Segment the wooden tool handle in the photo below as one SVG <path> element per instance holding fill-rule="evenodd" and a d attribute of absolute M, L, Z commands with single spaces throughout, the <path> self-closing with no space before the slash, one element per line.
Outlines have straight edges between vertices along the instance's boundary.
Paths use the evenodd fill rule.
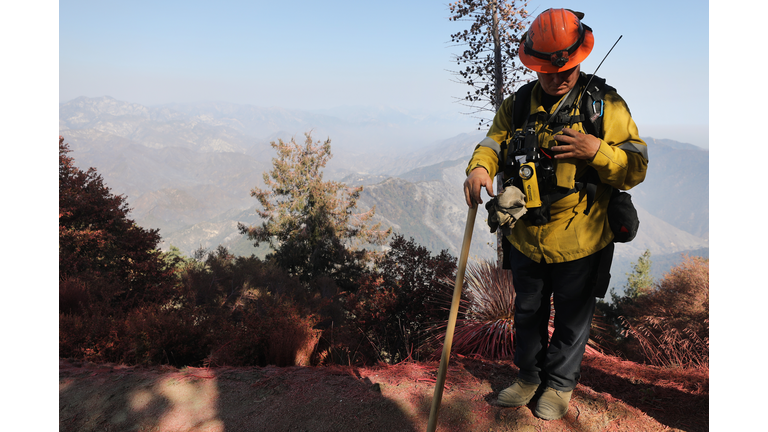
<path fill-rule="evenodd" d="M 444 343 L 431 409 L 427 432 L 434 432 L 436 428 L 437 419 L 441 401 L 451 349 L 461 296 L 463 287 L 464 275 L 467 263 L 473 229 L 477 211 L 477 205 L 469 209 L 465 229 L 457 272 L 452 302 L 449 315 Z"/>

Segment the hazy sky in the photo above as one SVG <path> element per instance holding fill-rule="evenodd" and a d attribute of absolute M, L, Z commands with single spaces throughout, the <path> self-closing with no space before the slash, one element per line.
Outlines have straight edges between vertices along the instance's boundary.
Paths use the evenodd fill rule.
<path fill-rule="evenodd" d="M 59 2 L 59 102 L 65 102 L 80 96 L 111 96 L 117 99 L 146 105 L 211 100 L 299 109 L 319 109 L 347 105 L 384 105 L 411 111 L 419 110 L 459 112 L 464 109 L 453 99 L 467 92 L 467 86 L 452 82 L 450 71 L 458 68 L 451 55 L 460 51 L 450 43 L 450 34 L 466 28 L 467 23 L 449 21 L 448 1 L 343 1 L 241 2 L 151 1 L 112 2 L 63 0 Z M 708 8 L 696 2 L 651 1 L 637 2 L 603 1 L 569 1 L 566 7 L 585 12 L 584 22 L 592 27 L 596 36 L 593 53 L 581 66 L 590 74 L 620 35 L 624 36 L 598 72 L 626 98 L 643 136 L 675 139 L 708 147 Z M 527 8 L 534 15 L 550 7 L 566 6 L 532 1 Z M 470 131 L 475 120 L 466 119 Z"/>

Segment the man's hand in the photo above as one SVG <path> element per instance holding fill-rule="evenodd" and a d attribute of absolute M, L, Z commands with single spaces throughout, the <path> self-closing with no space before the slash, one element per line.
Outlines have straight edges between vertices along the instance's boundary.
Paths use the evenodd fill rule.
<path fill-rule="evenodd" d="M 592 135 L 581 133 L 573 129 L 567 128 L 563 128 L 562 135 L 558 134 L 553 138 L 562 144 L 549 148 L 557 153 L 554 157 L 557 159 L 571 158 L 580 159 L 591 161 L 597 153 L 601 144 L 600 139 Z"/>
<path fill-rule="evenodd" d="M 485 168 L 477 167 L 470 172 L 464 183 L 464 191 L 466 202 L 469 207 L 474 207 L 475 203 L 479 204 L 483 203 L 481 196 L 482 187 L 485 187 L 489 196 L 494 197 L 493 188 L 493 182 Z"/>

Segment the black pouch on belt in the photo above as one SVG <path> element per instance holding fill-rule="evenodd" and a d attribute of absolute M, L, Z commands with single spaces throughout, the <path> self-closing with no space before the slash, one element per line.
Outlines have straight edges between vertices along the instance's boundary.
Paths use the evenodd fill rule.
<path fill-rule="evenodd" d="M 611 196 L 607 211 L 609 224 L 614 236 L 614 242 L 624 243 L 633 240 L 637 234 L 639 226 L 639 221 L 637 212 L 631 200 L 631 194 L 614 189 Z"/>

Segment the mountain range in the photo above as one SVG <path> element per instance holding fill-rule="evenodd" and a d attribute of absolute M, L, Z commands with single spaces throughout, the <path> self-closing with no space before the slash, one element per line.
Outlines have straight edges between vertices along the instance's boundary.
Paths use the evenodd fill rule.
<path fill-rule="evenodd" d="M 95 167 L 115 193 L 125 195 L 132 210 L 131 215 L 140 226 L 160 229 L 164 251 L 173 245 L 189 256 L 197 249 L 225 245 L 237 254 L 266 254 L 266 249 L 256 249 L 237 232 L 237 223 L 258 224 L 254 210 L 257 203 L 250 195 L 251 188 L 263 186 L 262 174 L 270 169 L 274 153 L 269 143 L 278 139 L 302 141 L 308 131 L 316 141 L 331 138 L 333 157 L 328 164 L 323 177 L 365 187 L 358 204 L 361 210 L 376 206 L 376 220 L 436 252 L 445 249 L 458 256 L 467 215 L 462 189 L 464 170 L 475 145 L 483 138 L 485 132 L 473 131 L 444 135 L 457 127 L 450 117 L 415 115 L 392 109 L 353 107 L 314 112 L 221 103 L 172 104 L 152 107 L 106 98 L 78 98 L 60 105 L 59 130 L 72 150 L 76 165 L 82 168 Z M 646 181 L 630 191 L 642 222 L 637 238 L 631 243 L 617 244 L 612 286 L 619 288 L 632 264 L 647 248 L 655 261 L 665 264 L 653 267 L 656 277 L 680 260 L 681 252 L 707 256 L 709 232 L 709 152 L 692 145 L 665 139 L 644 137 L 649 147 L 649 166 Z M 485 225 L 486 211 L 479 208 L 470 254 L 475 259 L 494 259 L 495 238 Z"/>

